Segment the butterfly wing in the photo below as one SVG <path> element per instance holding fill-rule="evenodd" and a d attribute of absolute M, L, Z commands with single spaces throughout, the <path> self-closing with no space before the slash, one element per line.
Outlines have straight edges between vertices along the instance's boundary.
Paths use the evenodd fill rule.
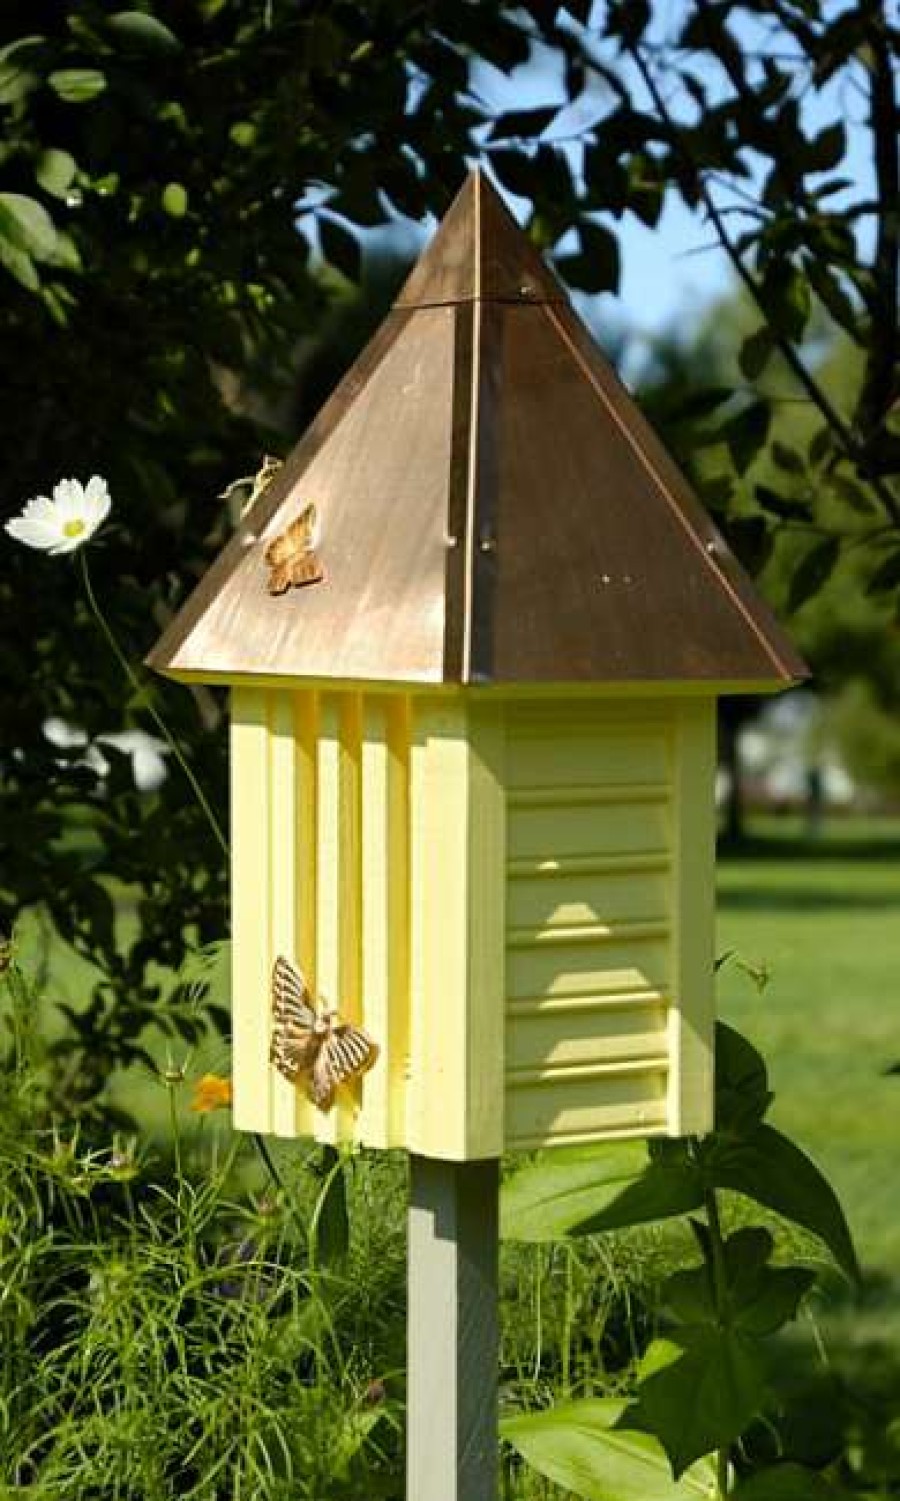
<path fill-rule="evenodd" d="M 378 1047 L 366 1032 L 349 1024 L 341 1024 L 334 1027 L 324 1038 L 311 1072 L 309 1088 L 310 1097 L 319 1108 L 326 1111 L 332 1107 L 337 1087 L 367 1072 L 377 1060 Z"/>
<path fill-rule="evenodd" d="M 264 557 L 272 571 L 268 584 L 269 593 L 277 595 L 283 593 L 292 585 L 299 587 L 320 581 L 324 576 L 324 571 L 315 551 L 319 538 L 320 529 L 315 505 L 311 502 L 292 523 L 267 546 Z"/>
<path fill-rule="evenodd" d="M 324 576 L 324 570 L 315 552 L 309 551 L 293 561 L 290 566 L 290 583 L 298 588 L 321 581 Z"/>
<path fill-rule="evenodd" d="M 273 969 L 272 988 L 273 1027 L 270 1054 L 271 1061 L 283 1076 L 292 1082 L 315 1066 L 324 1039 L 314 1031 L 317 1019 L 310 990 L 302 973 L 283 956 L 279 956 Z"/>

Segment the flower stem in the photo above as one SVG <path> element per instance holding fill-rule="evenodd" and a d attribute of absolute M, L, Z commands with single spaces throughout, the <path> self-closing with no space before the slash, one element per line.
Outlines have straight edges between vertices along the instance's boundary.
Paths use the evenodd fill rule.
<path fill-rule="evenodd" d="M 99 627 L 122 670 L 155 725 L 166 742 L 188 782 L 201 809 L 223 853 L 228 857 L 229 846 L 221 826 L 198 780 L 176 740 L 162 717 L 147 697 L 145 688 L 121 647 L 98 602 L 93 587 L 88 566 L 86 550 L 82 547 L 78 554 L 84 588 L 89 607 Z"/>

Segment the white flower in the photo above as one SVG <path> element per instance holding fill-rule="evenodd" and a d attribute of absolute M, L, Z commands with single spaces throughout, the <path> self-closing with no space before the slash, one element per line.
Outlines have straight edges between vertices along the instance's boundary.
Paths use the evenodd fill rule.
<path fill-rule="evenodd" d="M 63 479 L 54 487 L 52 499 L 40 495 L 26 504 L 21 515 L 7 522 L 4 528 L 10 536 L 28 546 L 57 555 L 73 552 L 92 536 L 109 513 L 111 502 L 106 480 L 94 474 L 85 486 L 75 479 Z"/>

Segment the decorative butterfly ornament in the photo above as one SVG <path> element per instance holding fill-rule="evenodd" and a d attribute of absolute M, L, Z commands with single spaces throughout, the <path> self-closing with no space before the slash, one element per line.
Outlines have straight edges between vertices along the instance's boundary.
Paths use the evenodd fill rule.
<path fill-rule="evenodd" d="M 274 965 L 272 979 L 272 1001 L 274 1022 L 270 1058 L 275 1067 L 291 1083 L 304 1082 L 309 1097 L 318 1108 L 326 1112 L 332 1108 L 337 1087 L 369 1071 L 376 1061 L 379 1050 L 372 1038 L 362 1029 L 339 1020 L 337 1012 L 317 1005 L 303 975 L 290 961 L 280 956 Z"/>
<path fill-rule="evenodd" d="M 319 537 L 318 520 L 315 505 L 311 503 L 304 508 L 299 517 L 272 541 L 266 549 L 264 557 L 271 571 L 268 583 L 269 594 L 281 595 L 291 587 L 301 587 L 318 582 L 324 577 L 324 570 L 316 553 Z"/>

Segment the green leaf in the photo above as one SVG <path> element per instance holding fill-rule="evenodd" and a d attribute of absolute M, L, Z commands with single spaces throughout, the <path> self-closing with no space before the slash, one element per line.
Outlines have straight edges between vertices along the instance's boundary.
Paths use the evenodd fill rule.
<path fill-rule="evenodd" d="M 744 1036 L 720 1020 L 715 1026 L 715 1103 L 716 1129 L 738 1135 L 754 1129 L 763 1118 L 773 1098 L 769 1086 L 766 1064 L 761 1055 Z"/>
<path fill-rule="evenodd" d="M 84 68 L 73 68 L 53 71 L 49 76 L 48 81 L 51 88 L 66 102 L 75 104 L 89 102 L 105 90 L 107 86 L 106 76 L 100 70 Z"/>
<path fill-rule="evenodd" d="M 559 1405 L 546 1411 L 507 1417 L 500 1424 L 501 1436 L 519 1452 L 529 1465 L 547 1478 L 585 1501 L 686 1501 L 690 1498 L 708 1498 L 713 1494 L 714 1472 L 709 1461 L 694 1466 L 678 1480 L 674 1480 L 664 1451 L 652 1435 L 614 1426 L 627 1416 L 627 1403 L 612 1399 L 588 1399 Z"/>
<path fill-rule="evenodd" d="M 163 190 L 161 198 L 162 207 L 170 217 L 179 219 L 184 217 L 188 211 L 189 201 L 187 191 L 183 184 L 176 182 L 169 182 Z"/>
<path fill-rule="evenodd" d="M 361 267 L 361 260 L 359 243 L 355 235 L 346 227 L 336 220 L 322 216 L 318 218 L 318 226 L 322 255 L 327 262 L 351 281 L 359 281 Z"/>
<path fill-rule="evenodd" d="M 580 254 L 562 256 L 557 261 L 557 268 L 567 284 L 592 293 L 618 289 L 620 273 L 620 263 L 618 242 L 614 234 L 603 226 L 586 220 L 579 227 L 578 231 L 582 249 Z"/>
<path fill-rule="evenodd" d="M 755 497 L 762 508 L 771 515 L 787 520 L 796 520 L 807 523 L 811 518 L 811 508 L 808 502 L 783 495 L 763 484 L 755 484 L 754 489 Z"/>
<path fill-rule="evenodd" d="M 531 141 L 536 140 L 553 121 L 562 108 L 558 103 L 550 106 L 541 106 L 501 113 L 494 120 L 487 134 L 487 139 L 492 141 L 500 139 L 525 138 Z"/>
<path fill-rule="evenodd" d="M 813 172 L 829 171 L 836 167 L 843 158 L 846 150 L 846 132 L 842 123 L 836 122 L 822 130 L 806 147 L 803 164 L 806 171 Z"/>
<path fill-rule="evenodd" d="M 781 1463 L 757 1472 L 739 1484 L 733 1493 L 736 1501 L 850 1501 L 850 1493 L 843 1488 L 831 1485 L 816 1472 L 792 1463 Z"/>
<path fill-rule="evenodd" d="M 805 466 L 802 456 L 794 449 L 782 441 L 775 439 L 772 444 L 771 452 L 775 464 L 785 472 L 795 475 L 801 475 L 805 473 Z"/>
<path fill-rule="evenodd" d="M 877 514 L 879 508 L 876 502 L 863 486 L 844 474 L 830 472 L 825 477 L 828 487 L 840 500 L 848 505 L 856 514 L 867 516 Z"/>
<path fill-rule="evenodd" d="M 831 453 L 833 442 L 831 427 L 826 424 L 818 429 L 810 440 L 807 451 L 809 462 L 815 465 L 823 463 Z"/>
<path fill-rule="evenodd" d="M 50 216 L 40 203 L 29 196 L 16 193 L 0 193 L 0 236 L 15 248 L 38 260 L 49 260 L 56 250 L 57 232 Z"/>
<path fill-rule="evenodd" d="M 107 24 L 109 30 L 129 51 L 149 53 L 169 53 L 180 50 L 181 44 L 177 36 L 164 24 L 155 17 L 139 11 L 120 11 L 110 17 Z"/>
<path fill-rule="evenodd" d="M 501 1236 L 506 1239 L 536 1242 L 560 1239 L 577 1230 L 585 1221 L 602 1212 L 626 1190 L 636 1184 L 648 1167 L 647 1148 L 641 1143 L 622 1142 L 588 1148 L 560 1149 L 519 1169 L 504 1181 L 501 1192 Z"/>
<path fill-rule="evenodd" d="M 39 35 L 18 38 L 0 49 L 0 105 L 17 103 L 41 83 L 40 75 L 31 66 L 47 39 Z"/>
<path fill-rule="evenodd" d="M 795 612 L 808 600 L 818 593 L 832 573 L 840 552 L 840 544 L 837 538 L 826 538 L 814 544 L 801 560 L 793 574 L 789 590 L 788 607 L 791 612 Z"/>
<path fill-rule="evenodd" d="M 77 170 L 77 164 L 73 156 L 63 149 L 50 148 L 41 153 L 36 166 L 35 173 L 38 183 L 45 191 L 58 198 L 65 199 Z"/>
<path fill-rule="evenodd" d="M 774 539 L 764 516 L 756 516 L 728 518 L 723 524 L 730 545 L 743 564 L 751 574 L 756 575 L 763 569 L 771 554 Z"/>
<path fill-rule="evenodd" d="M 735 1325 L 749 1335 L 762 1338 L 772 1334 L 796 1317 L 799 1305 L 814 1283 L 816 1274 L 811 1269 L 796 1267 L 765 1267 L 757 1271 L 752 1280 L 752 1284 L 740 1289 L 736 1287 L 733 1294 L 733 1315 Z"/>
<path fill-rule="evenodd" d="M 40 289 L 41 283 L 39 274 L 31 256 L 8 241 L 0 233 L 0 262 L 26 290 L 34 292 Z"/>
<path fill-rule="evenodd" d="M 884 558 L 867 582 L 865 593 L 869 595 L 894 591 L 900 584 L 900 549 L 895 549 Z"/>
<path fill-rule="evenodd" d="M 720 431 L 720 436 L 727 444 L 735 467 L 739 473 L 744 473 L 765 443 L 768 434 L 771 418 L 771 411 L 768 403 L 761 399 L 752 402 L 724 424 Z"/>
<path fill-rule="evenodd" d="M 748 1336 L 759 1339 L 770 1335 L 796 1316 L 798 1305 L 815 1281 L 815 1272 L 797 1267 L 773 1268 L 769 1264 L 774 1245 L 770 1232 L 756 1228 L 745 1228 L 730 1236 L 723 1248 L 723 1268 L 727 1293 L 728 1323 Z M 720 1321 L 708 1266 L 702 1265 L 676 1273 L 667 1280 L 662 1291 L 663 1302 L 681 1324 L 713 1327 Z"/>
<path fill-rule="evenodd" d="M 629 1421 L 655 1434 L 668 1454 L 677 1478 L 696 1460 L 730 1444 L 741 1435 L 761 1409 L 765 1393 L 764 1368 L 758 1342 L 737 1329 L 708 1326 L 690 1326 L 666 1339 L 653 1341 L 641 1363 L 637 1403 L 628 1413 Z"/>
<path fill-rule="evenodd" d="M 761 375 L 774 349 L 774 344 L 771 332 L 768 326 L 763 326 L 743 341 L 738 358 L 739 367 L 748 380 L 754 380 Z"/>
<path fill-rule="evenodd" d="M 676 394 L 674 400 L 665 407 L 667 421 L 686 421 L 696 420 L 707 416 L 735 394 L 733 387 L 720 385 L 698 388 L 688 392 Z"/>
<path fill-rule="evenodd" d="M 701 1152 L 705 1173 L 713 1186 L 739 1192 L 808 1230 L 822 1240 L 838 1264 L 851 1279 L 859 1280 L 860 1272 L 849 1228 L 836 1194 L 821 1172 L 799 1147 L 768 1124 L 762 1123 L 747 1138 L 734 1142 L 710 1137 Z"/>

